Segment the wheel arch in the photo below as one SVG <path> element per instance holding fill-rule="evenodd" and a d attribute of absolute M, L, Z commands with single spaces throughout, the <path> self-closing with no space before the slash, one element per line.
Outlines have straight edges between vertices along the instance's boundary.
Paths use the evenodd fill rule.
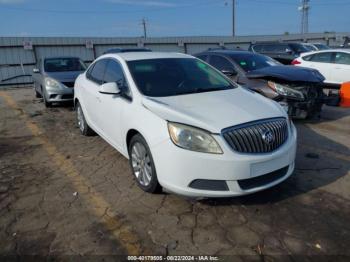
<path fill-rule="evenodd" d="M 134 136 L 138 134 L 142 136 L 145 139 L 143 135 L 137 130 L 132 128 L 133 129 L 129 129 L 126 136 L 126 141 L 127 151 L 129 151 L 129 145 L 132 138 Z"/>
<path fill-rule="evenodd" d="M 76 109 L 76 106 L 79 101 L 79 99 L 75 97 L 73 102 L 74 104 L 73 103 L 74 109 Z"/>

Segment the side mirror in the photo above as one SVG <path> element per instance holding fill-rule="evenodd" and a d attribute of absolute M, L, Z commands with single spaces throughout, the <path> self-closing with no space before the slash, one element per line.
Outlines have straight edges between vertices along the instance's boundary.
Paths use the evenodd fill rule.
<path fill-rule="evenodd" d="M 40 70 L 37 68 L 33 68 L 33 73 L 40 73 Z"/>
<path fill-rule="evenodd" d="M 102 94 L 106 94 L 117 95 L 121 93 L 121 91 L 117 84 L 118 83 L 112 82 L 108 82 L 110 83 L 105 83 L 101 85 L 99 92 Z"/>
<path fill-rule="evenodd" d="M 221 72 L 227 76 L 232 76 L 230 77 L 235 76 L 238 74 L 236 70 L 233 68 L 224 68 L 226 69 L 222 69 Z"/>

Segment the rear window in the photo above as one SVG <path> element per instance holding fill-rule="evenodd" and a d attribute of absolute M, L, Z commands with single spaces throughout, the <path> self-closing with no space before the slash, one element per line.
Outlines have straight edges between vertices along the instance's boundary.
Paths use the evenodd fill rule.
<path fill-rule="evenodd" d="M 86 66 L 80 59 L 76 58 L 52 58 L 48 59 L 45 59 L 44 64 L 44 65 L 45 72 L 57 72 L 76 71 L 84 71 L 86 68 Z"/>

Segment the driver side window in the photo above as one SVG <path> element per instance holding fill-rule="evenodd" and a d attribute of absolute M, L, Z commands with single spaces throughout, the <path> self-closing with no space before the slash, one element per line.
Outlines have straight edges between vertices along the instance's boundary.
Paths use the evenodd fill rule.
<path fill-rule="evenodd" d="M 117 83 L 120 88 L 123 88 L 123 93 L 127 95 L 128 96 L 130 96 L 130 92 L 128 86 L 122 67 L 117 61 L 110 59 L 108 59 L 104 76 L 104 83 L 108 83 L 113 82 Z"/>
<path fill-rule="evenodd" d="M 105 59 L 103 59 L 96 62 L 96 63 L 91 66 L 87 73 L 87 78 L 92 81 L 99 85 L 103 84 L 105 82 L 103 81 L 106 68 L 107 60 Z"/>
<path fill-rule="evenodd" d="M 109 59 L 109 60 L 107 64 L 105 73 L 104 77 L 104 81 L 105 83 L 114 82 L 118 83 L 120 85 L 125 85 L 125 79 L 123 71 L 119 63 L 113 60 Z"/>
<path fill-rule="evenodd" d="M 210 62 L 209 62 L 212 66 L 221 71 L 227 69 L 233 69 L 233 65 L 225 58 L 220 56 L 213 55 L 210 59 Z"/>

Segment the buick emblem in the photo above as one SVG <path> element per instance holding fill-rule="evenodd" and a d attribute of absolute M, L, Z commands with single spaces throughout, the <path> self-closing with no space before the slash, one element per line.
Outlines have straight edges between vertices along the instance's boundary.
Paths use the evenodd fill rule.
<path fill-rule="evenodd" d="M 269 145 L 273 143 L 275 139 L 274 135 L 271 131 L 267 130 L 268 131 L 264 131 L 262 135 L 262 138 L 265 143 Z"/>

